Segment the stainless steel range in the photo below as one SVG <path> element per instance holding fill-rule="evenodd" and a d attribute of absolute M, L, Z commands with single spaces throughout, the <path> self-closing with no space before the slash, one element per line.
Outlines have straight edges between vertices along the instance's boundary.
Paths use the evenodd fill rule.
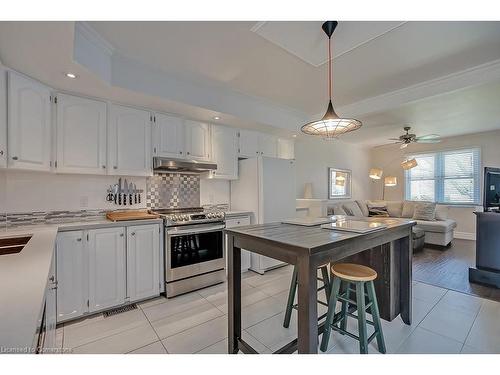
<path fill-rule="evenodd" d="M 223 282 L 226 276 L 223 231 L 225 224 L 224 211 L 205 211 L 201 208 L 186 208 L 184 209 L 157 209 L 152 211 L 161 215 L 164 219 L 165 231 L 165 250 L 166 290 L 168 298 L 208 286 Z"/>

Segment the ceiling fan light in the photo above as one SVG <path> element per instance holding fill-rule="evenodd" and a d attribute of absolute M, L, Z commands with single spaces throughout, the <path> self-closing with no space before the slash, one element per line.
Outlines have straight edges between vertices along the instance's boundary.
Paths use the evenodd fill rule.
<path fill-rule="evenodd" d="M 378 180 L 381 179 L 383 172 L 383 170 L 379 168 L 371 168 L 369 172 L 369 177 L 372 179 Z"/>
<path fill-rule="evenodd" d="M 385 177 L 384 181 L 384 185 L 388 187 L 392 187 L 397 185 L 397 177 L 393 176 L 387 176 L 389 177 Z"/>
<path fill-rule="evenodd" d="M 418 164 L 415 158 L 410 159 L 406 160 L 401 163 L 401 167 L 405 170 L 408 170 L 413 168 L 417 166 Z"/>

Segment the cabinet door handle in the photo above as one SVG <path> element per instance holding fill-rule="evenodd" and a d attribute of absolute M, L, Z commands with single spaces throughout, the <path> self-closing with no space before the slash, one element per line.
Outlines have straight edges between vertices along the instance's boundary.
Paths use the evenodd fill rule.
<path fill-rule="evenodd" d="M 135 236 L 135 232 L 132 232 L 131 235 L 134 236 Z"/>
<path fill-rule="evenodd" d="M 190 155 L 190 152 L 187 152 L 187 155 Z"/>
<path fill-rule="evenodd" d="M 107 167 L 104 165 L 102 165 L 102 168 L 105 169 Z"/>
<path fill-rule="evenodd" d="M 14 160 L 18 160 L 18 157 L 17 156 L 13 156 L 12 159 Z"/>
<path fill-rule="evenodd" d="M 49 281 L 54 282 L 55 278 L 54 274 L 53 277 L 52 275 L 49 279 Z"/>
<path fill-rule="evenodd" d="M 81 242 L 82 240 L 82 238 L 77 238 L 76 241 Z"/>
<path fill-rule="evenodd" d="M 3 150 L 0 150 L 0 156 L 3 156 L 4 152 Z"/>
<path fill-rule="evenodd" d="M 121 232 L 120 237 L 123 237 L 125 235 L 122 233 Z"/>
<path fill-rule="evenodd" d="M 113 166 L 113 169 L 117 169 L 117 166 Z"/>
<path fill-rule="evenodd" d="M 183 154 L 183 152 L 181 151 L 178 153 Z"/>

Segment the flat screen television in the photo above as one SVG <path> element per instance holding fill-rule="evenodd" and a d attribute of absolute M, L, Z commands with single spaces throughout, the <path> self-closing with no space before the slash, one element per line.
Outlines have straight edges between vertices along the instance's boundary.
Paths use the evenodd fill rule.
<path fill-rule="evenodd" d="M 484 197 L 483 201 L 484 211 L 489 211 L 493 207 L 500 207 L 500 168 L 485 167 L 484 172 Z"/>

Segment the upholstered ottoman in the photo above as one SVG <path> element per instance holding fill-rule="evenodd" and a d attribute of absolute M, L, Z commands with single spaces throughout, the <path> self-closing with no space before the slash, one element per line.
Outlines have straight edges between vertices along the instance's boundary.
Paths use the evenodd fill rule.
<path fill-rule="evenodd" d="M 413 249 L 413 253 L 419 252 L 423 250 L 425 239 L 425 231 L 421 229 L 414 227 L 412 229 Z"/>

